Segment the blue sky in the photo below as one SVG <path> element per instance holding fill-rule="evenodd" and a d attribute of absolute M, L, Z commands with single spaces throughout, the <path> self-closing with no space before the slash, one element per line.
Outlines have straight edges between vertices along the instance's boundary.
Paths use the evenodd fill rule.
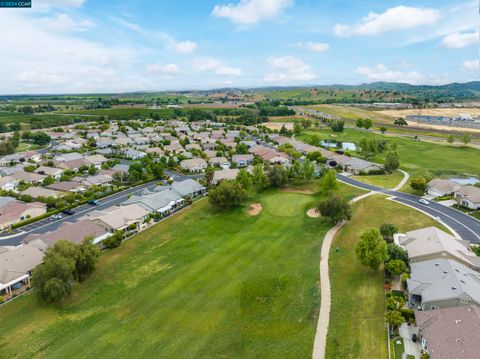
<path fill-rule="evenodd" d="M 223 87 L 251 87 L 284 85 L 349 84 L 378 81 L 408 82 L 414 84 L 437 84 L 475 80 L 479 78 L 478 1 L 387 1 L 367 0 L 357 1 L 335 0 L 217 0 L 209 1 L 164 0 L 158 1 L 136 0 L 32 0 L 33 9 L 0 9 L 0 52 L 2 56 L 0 71 L 0 93 L 51 93 L 114 92 L 145 90 L 205 89 Z"/>

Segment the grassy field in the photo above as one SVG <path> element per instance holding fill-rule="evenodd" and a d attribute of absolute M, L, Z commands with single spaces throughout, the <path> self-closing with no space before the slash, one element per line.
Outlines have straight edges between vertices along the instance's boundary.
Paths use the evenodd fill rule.
<path fill-rule="evenodd" d="M 386 200 L 384 196 L 375 195 L 357 202 L 352 220 L 345 226 L 334 240 L 330 256 L 330 275 L 332 290 L 332 303 L 326 353 L 327 358 L 355 359 L 360 358 L 385 358 L 387 354 L 387 336 L 384 318 L 384 301 L 383 278 L 382 272 L 373 273 L 361 265 L 355 254 L 355 246 L 361 233 L 365 230 L 371 228 L 378 228 L 384 222 L 394 223 L 402 232 L 436 224 L 433 219 L 410 208 L 391 201 Z"/>
<path fill-rule="evenodd" d="M 402 173 L 398 171 L 394 171 L 392 174 L 376 175 L 356 176 L 352 176 L 353 179 L 363 182 L 367 184 L 374 185 L 379 187 L 391 189 L 398 185 L 403 178 L 404 177 Z"/>
<path fill-rule="evenodd" d="M 319 219 L 308 218 L 305 213 L 318 198 L 312 195 L 269 190 L 254 200 L 263 204 L 263 212 L 256 217 L 249 216 L 244 208 L 227 213 L 213 213 L 206 200 L 195 203 L 192 208 L 174 216 L 129 240 L 120 247 L 104 254 L 94 276 L 75 289 L 74 295 L 61 307 L 50 307 L 39 303 L 35 295 L 24 296 L 0 308 L 0 357 L 5 358 L 133 358 L 302 358 L 311 356 L 319 306 L 319 252 L 323 237 L 330 225 Z M 359 194 L 359 190 L 342 186 L 344 196 L 351 198 Z"/>
<path fill-rule="evenodd" d="M 313 105 L 307 107 L 332 115 L 342 117 L 350 123 L 354 122 L 359 118 L 368 118 L 372 120 L 376 125 L 387 124 L 392 125 L 395 118 L 378 112 L 372 111 L 367 110 L 356 107 L 351 106 L 331 105 Z"/>
<path fill-rule="evenodd" d="M 332 131 L 326 129 L 322 130 L 313 130 L 297 137 L 304 140 L 308 135 L 318 135 L 321 139 L 332 138 L 341 141 L 359 142 L 363 138 L 373 138 L 396 144 L 398 153 L 400 158 L 400 167 L 414 176 L 424 174 L 428 172 L 435 176 L 443 176 L 465 174 L 471 174 L 480 176 L 480 165 L 479 167 L 480 150 L 470 147 L 448 145 L 446 144 L 437 144 L 429 142 L 412 139 L 376 134 L 365 131 L 351 129 L 347 129 L 342 133 L 337 134 L 336 137 L 332 137 Z M 380 154 L 372 160 L 382 163 L 384 158 L 384 154 Z"/>

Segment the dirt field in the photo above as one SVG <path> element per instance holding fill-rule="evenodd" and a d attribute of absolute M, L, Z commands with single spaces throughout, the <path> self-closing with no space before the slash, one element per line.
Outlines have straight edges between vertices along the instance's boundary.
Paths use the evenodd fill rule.
<path fill-rule="evenodd" d="M 265 122 L 267 123 L 263 123 L 262 125 L 272 130 L 278 130 L 278 131 L 282 128 L 283 124 L 287 130 L 293 130 L 293 123 L 291 122 Z"/>
<path fill-rule="evenodd" d="M 433 109 L 416 109 L 394 110 L 388 110 L 376 111 L 379 113 L 390 116 L 395 117 L 400 117 L 405 118 L 406 116 L 413 115 L 438 116 L 458 116 L 462 114 L 467 114 L 473 116 L 480 116 L 480 108 L 435 108 Z"/>

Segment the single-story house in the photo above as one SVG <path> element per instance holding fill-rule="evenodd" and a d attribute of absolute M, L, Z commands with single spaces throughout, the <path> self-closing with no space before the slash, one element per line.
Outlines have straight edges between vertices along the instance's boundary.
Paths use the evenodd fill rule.
<path fill-rule="evenodd" d="M 254 155 L 252 154 L 237 154 L 232 156 L 232 160 L 239 168 L 246 167 L 249 165 L 250 165 L 253 163 Z"/>
<path fill-rule="evenodd" d="M 226 169 L 230 168 L 230 162 L 224 157 L 215 157 L 210 159 L 210 163 L 214 166 L 217 166 L 223 168 L 221 169 Z"/>
<path fill-rule="evenodd" d="M 415 311 L 415 319 L 422 349 L 426 351 L 431 359 L 451 359 L 455 358 L 468 359 L 476 359 L 480 358 L 480 307 L 473 305 L 462 306 L 425 311 Z"/>
<path fill-rule="evenodd" d="M 213 185 L 217 185 L 220 181 L 225 180 L 233 180 L 237 177 L 239 170 L 240 169 L 222 169 L 224 170 L 215 171 L 212 179 L 212 183 Z"/>
<path fill-rule="evenodd" d="M 78 159 L 70 160 L 62 162 L 57 165 L 58 167 L 66 170 L 77 171 L 83 166 L 90 166 L 90 164 L 82 158 Z"/>
<path fill-rule="evenodd" d="M 22 181 L 26 183 L 33 183 L 33 184 L 42 182 L 47 176 L 31 172 L 19 171 L 14 173 L 11 177 L 15 179 L 15 180 Z"/>
<path fill-rule="evenodd" d="M 123 152 L 125 157 L 133 160 L 137 160 L 142 158 L 146 156 L 147 154 L 147 153 L 133 149 L 128 149 L 127 151 Z"/>
<path fill-rule="evenodd" d="M 196 181 L 192 179 L 186 179 L 182 181 L 174 181 L 170 186 L 173 191 L 177 192 L 180 196 L 194 198 L 200 196 L 206 192 L 206 188 Z"/>
<path fill-rule="evenodd" d="M 15 200 L 11 200 L 3 204 L 0 208 L 0 229 L 3 229 L 29 218 L 37 217 L 46 213 L 46 204 L 38 202 L 26 203 Z"/>
<path fill-rule="evenodd" d="M 177 192 L 172 190 L 168 188 L 158 188 L 157 191 L 152 192 L 145 189 L 141 195 L 134 195 L 121 204 L 124 206 L 132 204 L 137 204 L 151 213 L 158 213 L 164 216 L 168 215 L 182 207 L 185 201 Z"/>
<path fill-rule="evenodd" d="M 65 181 L 63 182 L 54 183 L 52 184 L 47 186 L 46 188 L 57 191 L 62 192 L 72 192 L 76 193 L 78 192 L 82 192 L 86 190 L 86 187 L 81 183 L 73 181 Z"/>
<path fill-rule="evenodd" d="M 97 185 L 98 186 L 107 185 L 111 183 L 112 181 L 112 177 L 108 175 L 98 174 L 97 175 L 89 176 L 84 179 L 82 183 L 87 186 Z"/>
<path fill-rule="evenodd" d="M 480 209 L 480 188 L 475 186 L 464 186 L 455 192 L 454 196 L 457 200 L 461 206 L 471 209 Z"/>
<path fill-rule="evenodd" d="M 434 197 L 439 197 L 448 196 L 461 189 L 460 185 L 452 181 L 443 179 L 432 179 L 428 184 L 427 193 Z"/>
<path fill-rule="evenodd" d="M 38 247 L 40 249 L 45 252 L 48 248 L 53 246 L 60 240 L 66 240 L 78 244 L 82 243 L 87 238 L 91 238 L 94 244 L 98 243 L 109 237 L 111 234 L 98 224 L 88 219 L 83 219 L 76 222 L 63 222 L 56 230 L 43 233 L 32 233 L 25 238 L 24 242 L 32 246 Z"/>
<path fill-rule="evenodd" d="M 100 154 L 94 154 L 96 155 L 92 155 L 85 157 L 85 160 L 91 165 L 92 165 L 98 169 L 100 169 L 103 163 L 107 162 L 109 160 Z"/>
<path fill-rule="evenodd" d="M 27 245 L 21 245 L 16 247 L 0 247 L 0 295 L 10 296 L 13 290 L 18 286 L 28 285 L 30 283 L 30 279 L 33 269 L 43 262 L 44 253 L 39 249 L 35 247 Z"/>
<path fill-rule="evenodd" d="M 58 198 L 63 195 L 63 193 L 50 189 L 42 187 L 38 187 L 32 186 L 21 192 L 19 192 L 23 195 L 27 195 L 33 197 L 31 198 L 46 197 L 44 198 L 49 197 Z"/>
<path fill-rule="evenodd" d="M 83 159 L 84 156 L 82 154 L 75 152 L 71 152 L 73 153 L 65 153 L 54 157 L 54 161 L 59 162 L 65 162 L 75 160 Z"/>
<path fill-rule="evenodd" d="M 54 178 L 55 180 L 59 180 L 62 175 L 64 171 L 63 169 L 52 167 L 45 166 L 41 166 L 34 170 L 34 173 L 50 176 Z"/>
<path fill-rule="evenodd" d="M 180 162 L 180 167 L 190 172 L 200 172 L 207 168 L 207 163 L 204 159 L 200 158 L 196 158 L 192 159 L 187 159 Z"/>
<path fill-rule="evenodd" d="M 134 223 L 138 229 L 142 229 L 146 226 L 146 222 L 145 222 L 149 215 L 149 211 L 136 204 L 129 204 L 131 205 L 119 206 L 113 206 L 101 211 L 95 211 L 86 216 L 110 233 L 113 233 L 118 230 L 125 230 Z"/>
<path fill-rule="evenodd" d="M 6 177 L 0 177 L 0 189 L 4 190 L 5 191 L 15 191 L 19 183 L 19 181 L 9 176 L 4 176 Z"/>
<path fill-rule="evenodd" d="M 428 310 L 472 304 L 480 305 L 480 273 L 473 270 L 454 260 L 441 258 L 430 260 L 410 263 L 410 278 L 407 279 L 408 301 L 410 305 L 420 310 Z"/>
<path fill-rule="evenodd" d="M 404 234 L 395 234 L 394 239 L 395 243 L 401 246 L 407 251 L 409 260 L 411 263 L 439 258 L 450 259 L 457 261 L 470 268 L 476 270 L 480 270 L 480 258 L 472 251 L 470 242 L 458 239 L 443 231 L 435 227 L 428 227 L 408 232 Z"/>

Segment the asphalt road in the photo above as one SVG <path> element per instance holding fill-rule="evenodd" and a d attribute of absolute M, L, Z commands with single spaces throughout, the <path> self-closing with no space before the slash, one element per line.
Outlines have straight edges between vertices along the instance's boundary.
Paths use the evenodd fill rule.
<path fill-rule="evenodd" d="M 480 244 L 480 221 L 460 211 L 442 205 L 430 200 L 428 206 L 419 202 L 420 197 L 405 193 L 382 188 L 360 182 L 348 177 L 338 174 L 337 177 L 340 181 L 371 191 L 375 191 L 381 193 L 391 196 L 393 201 L 407 205 L 424 212 L 438 219 L 454 230 L 462 239 L 467 240 L 472 243 Z M 396 215 L 393 212 L 392 216 Z"/>

